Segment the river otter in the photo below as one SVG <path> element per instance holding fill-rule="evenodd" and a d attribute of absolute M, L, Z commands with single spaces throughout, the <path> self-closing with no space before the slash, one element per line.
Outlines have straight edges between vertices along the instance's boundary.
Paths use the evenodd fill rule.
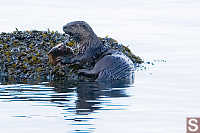
<path fill-rule="evenodd" d="M 102 43 L 92 29 L 86 22 L 82 21 L 73 21 L 75 22 L 71 22 L 63 26 L 63 31 L 71 37 L 69 38 L 73 40 L 78 44 L 79 48 L 79 52 L 78 55 L 74 58 L 72 59 L 72 63 L 77 62 L 86 63 L 84 62 L 90 61 L 97 58 L 103 54 L 105 52 L 110 49 L 107 45 L 103 45 Z"/>
<path fill-rule="evenodd" d="M 69 47 L 64 44 L 65 43 L 61 43 L 57 45 L 51 49 L 48 53 L 49 62 L 54 65 L 56 65 L 61 59 L 59 57 L 67 56 L 69 58 L 73 56 L 74 54 L 73 50 Z"/>
<path fill-rule="evenodd" d="M 121 52 L 117 50 L 112 49 L 109 45 L 102 43 L 92 29 L 86 22 L 82 21 L 75 21 L 67 24 L 63 26 L 63 31 L 71 37 L 69 38 L 73 40 L 78 44 L 79 48 L 79 51 L 77 55 L 71 60 L 71 63 L 86 63 L 95 61 L 95 64 L 92 70 L 84 69 L 80 69 L 78 73 L 88 76 L 92 75 L 96 75 L 96 80 L 116 80 L 131 79 L 133 78 L 134 70 L 134 65 L 131 59 L 129 59 L 126 55 Z"/>

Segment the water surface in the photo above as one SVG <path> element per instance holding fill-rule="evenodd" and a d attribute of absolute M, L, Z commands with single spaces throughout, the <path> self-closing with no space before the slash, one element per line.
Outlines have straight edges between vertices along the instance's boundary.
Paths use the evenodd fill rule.
<path fill-rule="evenodd" d="M 11 82 L 0 86 L 0 130 L 7 133 L 16 132 L 53 132 L 65 133 L 68 132 L 114 132 L 119 133 L 123 132 L 148 133 L 161 133 L 159 132 L 181 133 L 186 132 L 186 117 L 191 116 L 196 116 L 200 117 L 200 95 L 199 74 L 200 76 L 199 65 L 200 23 L 199 10 L 200 2 L 196 0 L 191 1 L 181 0 L 158 0 L 144 1 L 136 0 L 116 1 L 112 0 L 108 1 L 93 1 L 87 0 L 83 1 L 45 0 L 41 1 L 19 0 L 14 1 L 10 0 L 4 1 L 1 0 L 0 11 L 0 30 L 6 32 L 13 31 L 16 27 L 20 30 L 29 30 L 33 29 L 44 30 L 50 29 L 62 32 L 62 25 L 73 20 L 85 20 L 91 25 L 98 36 L 103 36 L 109 35 L 124 44 L 129 46 L 136 54 L 144 58 L 146 62 L 154 62 L 154 65 L 146 65 L 146 69 L 135 72 L 135 80 L 134 84 L 125 84 L 114 86 L 108 84 L 84 83 L 52 82 L 48 81 L 40 82 L 15 83 Z M 160 61 L 165 60 L 165 62 Z"/>

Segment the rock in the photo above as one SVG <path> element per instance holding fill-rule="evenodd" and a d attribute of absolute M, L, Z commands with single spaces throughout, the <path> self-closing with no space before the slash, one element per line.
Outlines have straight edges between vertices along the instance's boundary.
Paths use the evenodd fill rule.
<path fill-rule="evenodd" d="M 80 76 L 77 74 L 77 70 L 81 68 L 88 68 L 87 64 L 80 66 L 75 64 L 73 65 L 63 65 L 61 62 L 54 66 L 49 62 L 48 57 L 48 52 L 50 49 L 58 44 L 63 43 L 74 50 L 75 53 L 77 49 L 74 42 L 70 41 L 66 42 L 68 38 L 65 34 L 63 34 L 53 31 L 47 30 L 49 31 L 40 31 L 36 30 L 30 31 L 21 31 L 17 30 L 10 33 L 1 32 L 0 36 L 0 54 L 3 56 L 0 56 L 0 72 L 7 76 L 9 80 L 14 80 L 18 78 L 23 80 L 30 79 L 55 79 L 78 80 L 90 80 L 86 77 Z M 114 39 L 106 37 L 107 38 L 101 38 L 101 42 L 108 43 L 112 48 L 118 49 L 124 53 L 137 63 L 142 63 L 141 58 L 132 54 L 129 48 L 123 45 L 118 43 Z"/>

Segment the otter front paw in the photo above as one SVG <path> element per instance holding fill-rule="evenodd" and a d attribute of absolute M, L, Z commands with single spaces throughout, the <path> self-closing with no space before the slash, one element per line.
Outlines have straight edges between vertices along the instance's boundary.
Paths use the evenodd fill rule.
<path fill-rule="evenodd" d="M 71 61 L 72 64 L 79 63 L 80 63 L 80 60 L 76 58 L 72 58 Z"/>
<path fill-rule="evenodd" d="M 64 57 L 61 61 L 60 59 L 61 64 L 65 65 L 66 64 L 71 64 L 71 61 L 69 57 Z"/>
<path fill-rule="evenodd" d="M 88 77 L 92 79 L 96 79 L 98 76 L 98 74 L 93 72 L 92 70 L 85 69 L 82 69 L 78 70 L 78 73 L 84 76 Z"/>
<path fill-rule="evenodd" d="M 89 74 L 90 72 L 90 70 L 85 69 L 82 69 L 78 70 L 78 73 L 81 74 Z"/>

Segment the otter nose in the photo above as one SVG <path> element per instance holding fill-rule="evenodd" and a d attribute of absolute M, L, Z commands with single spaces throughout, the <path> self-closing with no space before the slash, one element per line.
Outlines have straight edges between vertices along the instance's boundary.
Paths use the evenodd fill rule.
<path fill-rule="evenodd" d="M 64 25 L 63 27 L 63 31 L 67 34 L 71 36 L 74 34 L 72 32 L 73 30 L 72 26 Z"/>
<path fill-rule="evenodd" d="M 63 26 L 63 30 L 67 35 L 68 29 L 67 31 L 67 26 L 65 25 Z"/>

